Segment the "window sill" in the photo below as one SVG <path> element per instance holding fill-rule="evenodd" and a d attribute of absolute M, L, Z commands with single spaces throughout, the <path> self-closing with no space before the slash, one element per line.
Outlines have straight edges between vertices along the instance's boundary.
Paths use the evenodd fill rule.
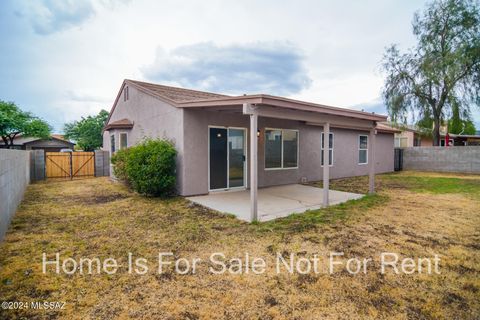
<path fill-rule="evenodd" d="M 265 171 L 277 171 L 286 170 L 299 169 L 299 167 L 288 167 L 286 168 L 264 168 Z"/>

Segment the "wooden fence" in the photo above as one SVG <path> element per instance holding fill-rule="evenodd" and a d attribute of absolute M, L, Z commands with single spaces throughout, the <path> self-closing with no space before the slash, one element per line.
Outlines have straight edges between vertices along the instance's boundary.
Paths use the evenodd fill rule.
<path fill-rule="evenodd" d="M 72 179 L 75 177 L 84 177 L 95 176 L 95 152 L 45 152 L 46 178 L 68 178 Z"/>

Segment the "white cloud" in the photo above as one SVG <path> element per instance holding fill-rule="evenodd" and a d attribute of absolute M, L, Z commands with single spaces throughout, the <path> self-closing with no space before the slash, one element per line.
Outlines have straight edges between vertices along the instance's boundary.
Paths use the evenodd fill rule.
<path fill-rule="evenodd" d="M 109 109 L 124 78 L 144 80 L 152 79 L 204 88 L 218 88 L 222 91 L 262 91 L 337 106 L 358 106 L 378 99 L 384 79 L 378 72 L 378 64 L 385 47 L 394 41 L 404 47 L 412 46 L 411 22 L 414 11 L 422 8 L 425 1 L 376 0 L 354 1 L 283 1 L 187 0 L 137 1 L 88 0 L 52 2 L 48 0 L 25 2 L 0 0 L 0 51 L 2 55 L 0 62 L 0 99 L 16 101 L 21 107 L 50 121 L 58 132 L 64 122 L 80 116 L 96 113 L 102 108 Z M 230 84 L 225 82 L 228 72 L 244 73 Z M 194 66 L 198 72 L 198 79 L 189 75 L 187 66 Z M 203 61 L 210 67 L 222 66 L 214 72 L 201 68 Z M 276 49 L 287 54 L 287 59 L 272 56 Z M 266 62 L 255 57 L 251 52 L 267 57 Z M 299 85 L 308 78 L 312 80 L 310 86 Z M 278 70 L 271 68 L 276 66 L 268 61 L 277 61 Z M 228 62 L 236 59 L 241 62 L 232 65 Z M 295 62 L 285 66 L 278 61 Z M 248 87 L 248 78 L 256 87 Z M 181 75 L 190 80 L 183 82 Z M 259 52 L 263 45 L 265 52 Z M 204 44 L 203 52 L 199 44 Z"/>
<path fill-rule="evenodd" d="M 237 44 L 221 46 L 208 42 L 179 47 L 167 52 L 163 50 L 158 50 L 154 63 L 142 69 L 146 78 L 155 82 L 164 82 L 175 83 L 181 86 L 212 91 L 235 94 L 267 92 L 271 94 L 286 95 L 297 93 L 310 85 L 311 81 L 307 74 L 303 63 L 304 57 L 296 47 L 289 43 L 267 42 L 258 42 L 246 44 Z"/>
<path fill-rule="evenodd" d="M 39 1 L 23 2 L 19 2 L 19 7 L 16 12 L 18 16 L 25 18 L 32 26 L 35 32 L 42 35 L 58 32 L 81 24 L 94 14 L 94 7 L 91 1 L 87 0 L 37 0 Z"/>

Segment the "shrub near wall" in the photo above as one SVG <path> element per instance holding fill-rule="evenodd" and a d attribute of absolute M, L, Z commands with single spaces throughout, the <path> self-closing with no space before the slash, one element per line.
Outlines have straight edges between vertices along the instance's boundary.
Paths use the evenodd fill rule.
<path fill-rule="evenodd" d="M 175 194 L 176 176 L 176 165 L 175 161 L 176 155 L 176 151 L 174 146 L 171 142 L 164 140 L 146 140 L 140 144 L 117 152 L 111 159 L 114 166 L 114 173 L 117 178 L 124 180 L 136 191 L 142 194 L 152 196 L 169 196 Z"/>
<path fill-rule="evenodd" d="M 111 158 L 111 161 L 113 165 L 113 172 L 115 177 L 123 181 L 128 183 L 128 177 L 126 171 L 128 153 L 131 148 L 126 148 L 116 151 L 114 154 Z"/>

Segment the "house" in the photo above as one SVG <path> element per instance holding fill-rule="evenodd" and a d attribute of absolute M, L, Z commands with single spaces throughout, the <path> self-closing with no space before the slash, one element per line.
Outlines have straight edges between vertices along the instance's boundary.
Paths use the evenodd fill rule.
<path fill-rule="evenodd" d="M 480 134 L 471 135 L 459 134 L 448 134 L 449 145 L 460 146 L 480 146 Z M 447 139 L 446 135 L 441 137 L 442 138 L 441 142 L 446 140 Z M 445 142 L 443 142 L 444 144 L 445 146 Z"/>
<path fill-rule="evenodd" d="M 49 139 L 45 139 L 34 137 L 25 137 L 20 135 L 16 137 L 13 141 L 13 149 L 28 150 L 38 150 L 40 149 L 46 152 L 58 152 L 62 149 L 74 149 L 75 143 L 71 142 L 64 138 L 64 136 L 59 134 L 52 134 Z M 4 143 L 0 144 L 0 148 L 7 148 Z"/>
<path fill-rule="evenodd" d="M 388 127 L 399 130 L 398 132 L 394 134 L 395 148 L 416 147 L 429 147 L 433 146 L 432 132 L 428 129 L 420 128 L 418 126 L 412 125 L 397 124 L 389 122 L 378 123 L 378 126 Z M 480 134 L 473 135 L 457 134 L 448 133 L 448 126 L 443 124 L 440 128 L 440 146 L 465 146 L 480 145 Z"/>
<path fill-rule="evenodd" d="M 329 205 L 328 179 L 364 175 L 370 175 L 370 189 L 373 193 L 374 173 L 391 172 L 394 168 L 394 134 L 399 130 L 385 126 L 376 127 L 377 122 L 386 121 L 386 116 L 342 108 L 334 107 L 263 94 L 232 96 L 173 87 L 131 80 L 124 80 L 113 105 L 103 133 L 103 148 L 111 152 L 134 145 L 146 137 L 171 139 L 175 144 L 178 152 L 177 163 L 177 188 L 180 195 L 186 196 L 210 194 L 219 191 L 250 189 L 251 211 L 254 218 L 257 213 L 257 189 L 263 187 L 301 183 L 324 180 L 323 205 Z M 324 136 L 328 137 L 328 152 L 324 153 L 322 140 Z"/>
<path fill-rule="evenodd" d="M 399 125 L 387 122 L 378 124 L 382 126 L 386 126 L 399 130 L 394 135 L 394 142 L 395 148 L 413 147 L 426 146 L 432 146 L 432 138 L 421 129 L 413 125 Z"/>

